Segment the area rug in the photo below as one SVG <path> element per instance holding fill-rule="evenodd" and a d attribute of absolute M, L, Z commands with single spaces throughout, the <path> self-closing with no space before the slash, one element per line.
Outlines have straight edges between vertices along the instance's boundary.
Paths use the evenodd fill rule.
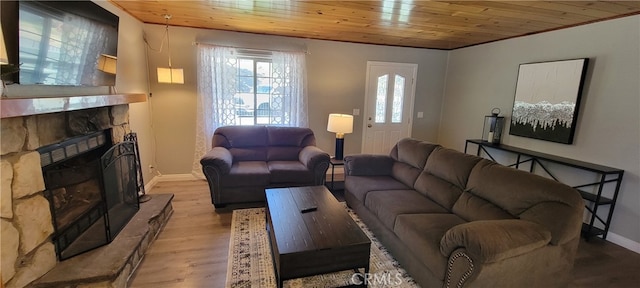
<path fill-rule="evenodd" d="M 277 286 L 267 232 L 265 228 L 265 208 L 253 208 L 249 209 L 234 210 L 232 217 L 232 227 L 227 270 L 226 287 L 262 287 L 269 288 Z M 367 278 L 369 287 L 419 287 L 411 277 L 406 273 L 357 216 L 349 209 L 345 207 L 349 214 L 371 240 L 370 273 Z M 362 272 L 357 274 L 353 270 L 343 271 L 334 273 L 289 280 L 284 282 L 284 287 L 339 287 L 360 284 L 364 279 L 359 277 Z"/>

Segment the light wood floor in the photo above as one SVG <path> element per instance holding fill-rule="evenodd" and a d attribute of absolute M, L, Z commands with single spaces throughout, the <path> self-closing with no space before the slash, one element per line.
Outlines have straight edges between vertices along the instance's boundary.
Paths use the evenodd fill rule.
<path fill-rule="evenodd" d="M 158 193 L 172 193 L 176 195 L 173 201 L 174 213 L 167 225 L 148 251 L 145 257 L 130 280 L 130 287 L 223 287 L 225 283 L 232 210 L 236 206 L 216 211 L 211 204 L 207 184 L 203 181 L 181 181 L 179 182 L 160 182 L 148 193 L 152 195 Z M 581 242 L 574 270 L 575 277 L 571 287 L 640 287 L 640 255 L 605 241 L 594 239 L 588 242 Z"/>

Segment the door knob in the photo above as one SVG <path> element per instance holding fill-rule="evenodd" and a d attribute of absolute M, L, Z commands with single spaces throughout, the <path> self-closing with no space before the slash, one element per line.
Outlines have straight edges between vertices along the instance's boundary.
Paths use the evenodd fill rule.
<path fill-rule="evenodd" d="M 368 124 L 367 127 L 370 128 L 373 126 L 370 124 Z"/>

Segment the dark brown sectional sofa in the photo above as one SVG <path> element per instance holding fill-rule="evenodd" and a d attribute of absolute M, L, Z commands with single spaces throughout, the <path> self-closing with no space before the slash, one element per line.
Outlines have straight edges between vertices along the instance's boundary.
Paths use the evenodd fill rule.
<path fill-rule="evenodd" d="M 505 167 L 488 160 L 465 154 L 433 144 L 412 139 L 403 139 L 394 147 L 389 155 L 358 155 L 345 157 L 345 196 L 347 203 L 363 220 L 383 244 L 422 287 L 566 287 L 569 282 L 580 235 L 584 204 L 577 190 L 558 182 L 527 172 Z"/>
<path fill-rule="evenodd" d="M 200 161 L 205 176 L 209 184 L 212 203 L 217 208 L 233 203 L 256 202 L 265 202 L 265 188 L 322 185 L 325 179 L 330 157 L 327 153 L 315 146 L 316 141 L 313 131 L 308 128 L 265 126 L 227 126 L 216 129 L 212 141 L 212 149 Z"/>

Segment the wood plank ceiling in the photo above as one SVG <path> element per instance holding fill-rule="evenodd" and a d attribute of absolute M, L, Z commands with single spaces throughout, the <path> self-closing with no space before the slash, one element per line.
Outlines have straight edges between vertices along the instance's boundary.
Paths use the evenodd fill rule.
<path fill-rule="evenodd" d="M 292 1 L 210 0 L 194 1 L 109 0 L 144 23 L 165 24 L 164 14 L 172 15 L 168 25 L 296 37 L 373 44 L 440 49 L 453 49 L 547 31 L 632 15 L 640 13 L 640 1 L 425 1 L 419 0 L 349 1 Z"/>

